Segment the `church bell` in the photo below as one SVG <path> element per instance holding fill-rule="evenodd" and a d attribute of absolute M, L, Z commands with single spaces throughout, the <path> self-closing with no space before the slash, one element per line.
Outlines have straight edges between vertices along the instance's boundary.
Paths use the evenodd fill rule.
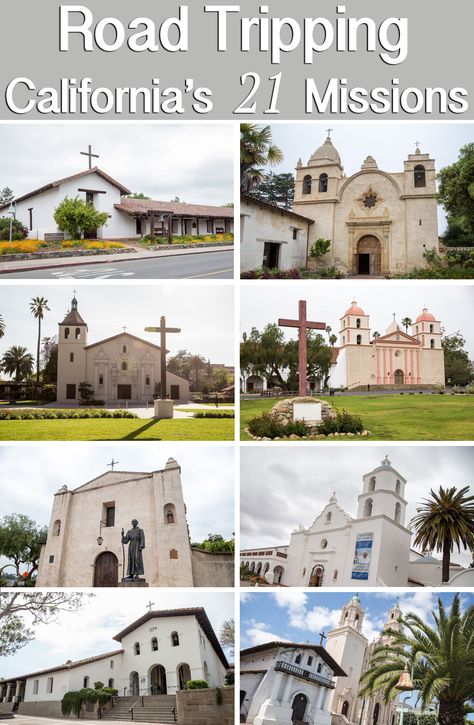
<path fill-rule="evenodd" d="M 410 691 L 414 689 L 414 686 L 409 672 L 408 671 L 407 663 L 406 662 L 404 670 L 401 674 L 398 682 L 395 686 L 395 689 L 402 691 Z"/>

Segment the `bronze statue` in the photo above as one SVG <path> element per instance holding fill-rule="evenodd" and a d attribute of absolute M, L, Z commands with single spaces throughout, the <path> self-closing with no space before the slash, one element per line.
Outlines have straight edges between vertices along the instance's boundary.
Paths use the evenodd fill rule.
<path fill-rule="evenodd" d="M 128 553 L 128 560 L 127 575 L 126 579 L 137 579 L 139 576 L 144 574 L 144 569 L 142 551 L 145 547 L 145 537 L 143 529 L 139 528 L 137 519 L 131 520 L 132 528 L 124 535 L 124 529 L 122 529 L 122 544 L 129 544 Z"/>

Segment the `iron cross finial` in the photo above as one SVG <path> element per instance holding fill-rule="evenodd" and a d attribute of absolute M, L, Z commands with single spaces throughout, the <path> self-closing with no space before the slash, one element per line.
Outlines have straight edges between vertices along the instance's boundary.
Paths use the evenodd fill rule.
<path fill-rule="evenodd" d="M 81 155 L 84 155 L 88 157 L 89 165 L 89 169 L 93 168 L 92 167 L 92 158 L 99 158 L 99 155 L 92 153 L 92 148 L 90 144 L 88 146 L 88 152 L 80 152 Z"/>
<path fill-rule="evenodd" d="M 112 461 L 108 464 L 107 463 L 107 467 L 111 467 L 111 471 L 115 470 L 114 469 L 114 466 L 118 464 L 119 462 L 114 460 L 112 457 Z"/>
<path fill-rule="evenodd" d="M 335 129 L 331 128 L 327 128 L 329 129 L 326 129 L 326 131 L 328 135 L 328 139 L 332 138 L 331 137 L 331 132 Z"/>

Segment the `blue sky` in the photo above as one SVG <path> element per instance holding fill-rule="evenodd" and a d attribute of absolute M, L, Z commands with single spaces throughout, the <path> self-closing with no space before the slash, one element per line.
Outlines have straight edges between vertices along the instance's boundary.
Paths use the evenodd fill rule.
<path fill-rule="evenodd" d="M 345 171 L 348 176 L 358 172 L 367 155 L 373 155 L 380 169 L 391 173 L 403 171 L 403 161 L 415 151 L 415 142 L 419 140 L 421 153 L 428 153 L 435 161 L 436 171 L 457 161 L 459 148 L 474 140 L 473 124 L 458 123 L 437 123 L 389 122 L 379 123 L 334 121 L 330 121 L 306 123 L 271 123 L 273 142 L 277 144 L 284 153 L 284 161 L 272 169 L 276 173 L 293 173 L 299 156 L 305 165 L 310 156 L 325 140 L 328 126 L 332 127 L 331 135 L 333 144 L 338 151 Z M 445 214 L 439 206 L 439 230 L 441 234 L 445 227 Z"/>
<path fill-rule="evenodd" d="M 355 592 L 321 593 L 308 593 L 286 589 L 279 589 L 275 591 L 242 592 L 241 597 L 241 625 L 240 648 L 244 649 L 251 646 L 275 640 L 280 640 L 304 643 L 320 643 L 320 632 L 326 633 L 338 626 L 341 608 L 350 600 Z M 431 612 L 436 608 L 439 595 L 445 606 L 449 606 L 454 594 L 434 592 L 424 589 L 418 589 L 413 591 L 397 592 L 358 593 L 365 611 L 363 634 L 370 640 L 374 639 L 381 630 L 397 597 L 403 613 L 414 612 L 431 624 L 433 623 Z M 474 605 L 474 593 L 463 592 L 461 596 L 464 606 Z"/>

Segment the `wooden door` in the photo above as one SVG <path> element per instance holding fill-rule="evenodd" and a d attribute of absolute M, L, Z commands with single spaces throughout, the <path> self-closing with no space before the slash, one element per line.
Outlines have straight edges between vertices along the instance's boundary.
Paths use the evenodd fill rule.
<path fill-rule="evenodd" d="M 118 583 L 118 559 L 113 552 L 103 552 L 97 559 L 95 564 L 94 583 L 94 587 L 117 587 Z"/>
<path fill-rule="evenodd" d="M 67 384 L 66 389 L 66 397 L 68 400 L 75 399 L 76 397 L 76 385 L 74 384 Z"/>
<path fill-rule="evenodd" d="M 122 400 L 130 400 L 132 396 L 132 386 L 129 384 L 118 384 L 117 387 L 117 399 Z"/>
<path fill-rule="evenodd" d="M 300 722 L 304 721 L 304 717 L 306 712 L 307 704 L 308 701 L 306 696 L 302 693 L 295 696 L 292 705 L 292 721 Z"/>
<path fill-rule="evenodd" d="M 175 384 L 170 386 L 170 391 L 171 399 L 175 400 L 179 400 L 180 396 L 180 386 Z"/>

